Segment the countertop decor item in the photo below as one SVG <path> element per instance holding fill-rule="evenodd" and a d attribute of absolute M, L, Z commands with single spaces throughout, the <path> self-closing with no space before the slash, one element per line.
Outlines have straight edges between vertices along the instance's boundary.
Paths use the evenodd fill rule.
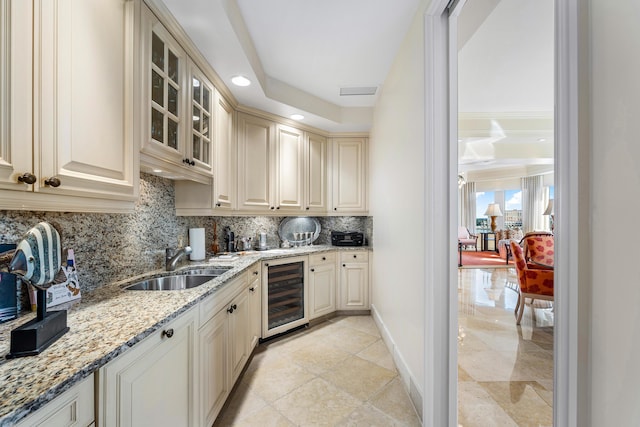
<path fill-rule="evenodd" d="M 9 270 L 37 288 L 37 317 L 11 331 L 11 347 L 7 358 L 37 355 L 68 331 L 66 310 L 47 313 L 46 307 L 47 299 L 47 290 L 53 283 L 55 278 L 61 267 L 61 254 L 60 235 L 54 227 L 45 222 L 41 222 L 27 232 L 23 239 L 18 243 L 16 251 L 9 265 Z"/>

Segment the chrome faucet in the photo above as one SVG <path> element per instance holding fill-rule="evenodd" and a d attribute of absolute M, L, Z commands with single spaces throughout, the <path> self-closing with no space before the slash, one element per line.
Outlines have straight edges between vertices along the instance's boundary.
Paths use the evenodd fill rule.
<path fill-rule="evenodd" d="M 167 271 L 174 271 L 179 260 L 184 256 L 191 254 L 192 250 L 190 246 L 186 246 L 186 247 L 178 249 L 174 248 L 166 248 L 165 254 L 166 254 L 165 260 L 166 262 L 165 266 Z"/>

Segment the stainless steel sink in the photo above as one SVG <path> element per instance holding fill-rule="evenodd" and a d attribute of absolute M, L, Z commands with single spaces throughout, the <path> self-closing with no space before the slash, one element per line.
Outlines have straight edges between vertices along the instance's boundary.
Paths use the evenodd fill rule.
<path fill-rule="evenodd" d="M 180 274 L 193 275 L 205 275 L 216 276 L 216 277 L 225 273 L 234 267 L 228 266 L 216 266 L 214 267 L 206 267 L 189 269 L 184 271 L 180 272 Z"/>
<path fill-rule="evenodd" d="M 193 288 L 201 285 L 217 277 L 217 275 L 179 274 L 181 275 L 174 275 L 149 279 L 138 282 L 124 288 L 127 290 L 144 290 L 148 291 L 167 290 L 180 290 Z"/>

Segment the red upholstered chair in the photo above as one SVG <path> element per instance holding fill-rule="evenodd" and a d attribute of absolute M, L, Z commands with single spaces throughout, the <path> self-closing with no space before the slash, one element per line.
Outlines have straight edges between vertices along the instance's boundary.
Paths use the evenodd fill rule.
<path fill-rule="evenodd" d="M 511 240 L 510 245 L 518 278 L 519 288 L 519 295 L 515 310 L 516 322 L 519 326 L 523 315 L 525 303 L 525 298 L 530 298 L 532 304 L 535 299 L 554 301 L 554 271 L 551 269 L 540 269 L 530 268 L 524 258 L 523 250 L 517 242 Z"/>
<path fill-rule="evenodd" d="M 528 262 L 530 267 L 537 268 L 554 267 L 554 238 L 553 234 L 546 232 L 532 232 L 526 234 L 523 239 L 522 243 L 524 250 L 524 259 Z"/>

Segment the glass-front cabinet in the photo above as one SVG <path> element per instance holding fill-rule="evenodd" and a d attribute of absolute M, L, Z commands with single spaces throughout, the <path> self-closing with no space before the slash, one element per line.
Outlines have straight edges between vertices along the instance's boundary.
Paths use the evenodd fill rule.
<path fill-rule="evenodd" d="M 195 166 L 210 173 L 212 169 L 212 125 L 213 121 L 212 116 L 212 108 L 214 91 L 213 86 L 196 67 L 192 64 L 191 79 L 191 109 L 192 115 L 190 132 L 191 148 L 191 160 Z"/>
<path fill-rule="evenodd" d="M 213 86 L 196 67 L 172 35 L 146 6 L 142 6 L 143 24 L 142 29 L 143 81 L 142 86 L 143 120 L 146 125 L 146 132 L 142 139 L 141 156 L 141 170 L 153 173 L 179 180 L 184 179 L 210 184 L 212 175 L 211 160 L 211 120 Z"/>

